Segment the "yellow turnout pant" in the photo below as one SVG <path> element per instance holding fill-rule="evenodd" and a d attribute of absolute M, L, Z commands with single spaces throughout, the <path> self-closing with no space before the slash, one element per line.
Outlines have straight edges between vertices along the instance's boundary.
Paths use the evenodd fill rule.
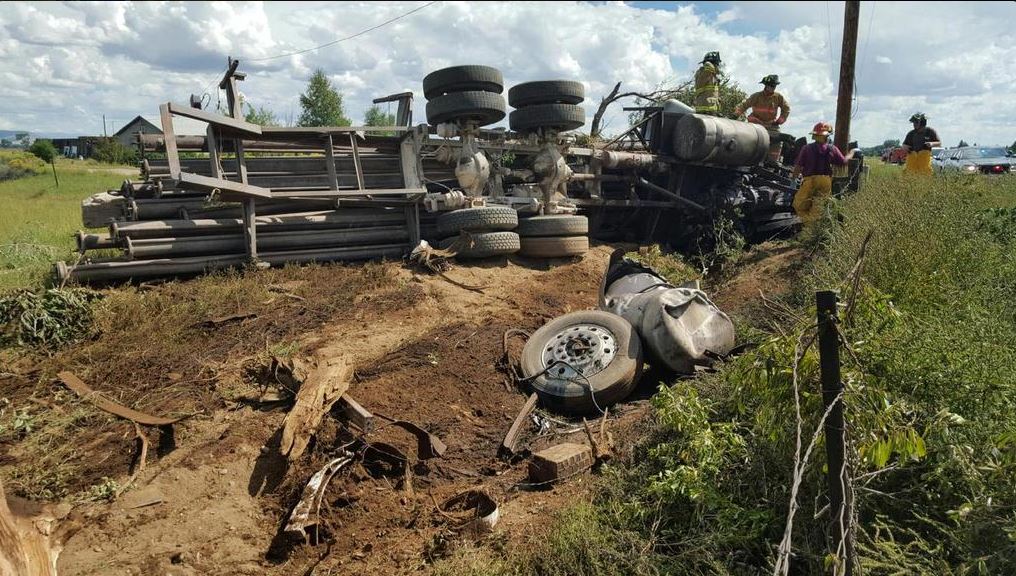
<path fill-rule="evenodd" d="M 933 174 L 932 165 L 932 155 L 930 150 L 924 150 L 917 152 L 911 152 L 907 154 L 904 168 L 904 172 L 919 174 L 925 174 L 929 175 Z"/>
<path fill-rule="evenodd" d="M 832 177 L 828 175 L 814 175 L 804 177 L 803 181 L 793 200 L 793 207 L 797 215 L 805 225 L 810 224 L 821 218 L 825 202 L 832 196 Z"/>

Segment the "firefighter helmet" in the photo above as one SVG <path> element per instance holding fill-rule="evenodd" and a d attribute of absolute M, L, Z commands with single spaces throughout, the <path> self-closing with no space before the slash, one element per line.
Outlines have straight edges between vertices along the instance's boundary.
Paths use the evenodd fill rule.
<path fill-rule="evenodd" d="M 833 127 L 829 123 L 823 122 L 817 122 L 814 126 L 811 132 L 812 135 L 830 135 L 833 131 Z"/>
<path fill-rule="evenodd" d="M 760 82 L 762 84 L 766 86 L 775 86 L 780 84 L 778 75 L 774 74 L 771 74 L 764 77 Z"/>
<path fill-rule="evenodd" d="M 717 51 L 712 51 L 707 53 L 706 53 L 703 59 L 702 63 L 709 62 L 718 65 L 721 63 L 720 53 Z"/>
<path fill-rule="evenodd" d="M 912 122 L 919 122 L 926 121 L 927 119 L 925 114 L 921 112 L 917 112 L 910 117 L 909 121 Z"/>

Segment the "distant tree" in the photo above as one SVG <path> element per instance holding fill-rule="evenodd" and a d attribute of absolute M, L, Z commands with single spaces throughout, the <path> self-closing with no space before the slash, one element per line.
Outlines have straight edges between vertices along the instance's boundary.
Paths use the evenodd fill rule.
<path fill-rule="evenodd" d="M 39 139 L 33 143 L 29 149 L 30 152 L 45 162 L 50 164 L 52 168 L 56 185 L 59 186 L 59 182 L 55 166 L 55 159 L 57 155 L 57 151 L 51 140 Z"/>
<path fill-rule="evenodd" d="M 9 148 L 13 147 L 13 141 L 9 139 L 0 139 L 0 147 L 5 148 Z"/>
<path fill-rule="evenodd" d="M 247 110 L 245 117 L 245 121 L 263 126 L 279 126 L 280 124 L 278 119 L 273 111 L 262 106 L 255 109 L 250 103 L 246 104 Z"/>
<path fill-rule="evenodd" d="M 135 149 L 124 146 L 114 138 L 99 138 L 92 150 L 92 157 L 101 162 L 113 164 L 135 164 L 138 159 L 138 154 Z"/>
<path fill-rule="evenodd" d="M 306 93 L 300 95 L 300 101 L 302 112 L 297 122 L 298 126 L 348 126 L 352 123 L 344 114 L 342 96 L 333 86 L 322 70 L 318 69 L 314 73 L 309 81 Z"/>
<path fill-rule="evenodd" d="M 368 108 L 364 114 L 364 126 L 395 126 L 395 115 L 393 114 L 384 112 L 381 107 L 375 104 Z M 390 132 L 381 132 L 380 135 L 394 135 Z"/>
<path fill-rule="evenodd" d="M 393 126 L 395 123 L 395 115 L 393 114 L 384 112 L 381 107 L 375 104 L 368 108 L 364 114 L 364 124 L 367 126 Z"/>
<path fill-rule="evenodd" d="M 961 139 L 961 140 L 957 146 L 958 148 L 967 147 L 970 145 L 965 142 L 965 141 Z"/>
<path fill-rule="evenodd" d="M 1015 140 L 1011 146 L 1010 146 L 1008 150 L 1010 153 L 1011 154 L 1016 154 L 1016 142 Z"/>

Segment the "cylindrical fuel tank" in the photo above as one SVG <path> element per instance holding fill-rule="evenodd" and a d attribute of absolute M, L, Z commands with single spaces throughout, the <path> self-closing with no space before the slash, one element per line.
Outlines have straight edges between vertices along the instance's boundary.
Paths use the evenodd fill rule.
<path fill-rule="evenodd" d="M 676 156 L 681 160 L 736 166 L 747 166 L 759 164 L 766 158 L 769 146 L 769 135 L 761 125 L 700 114 L 686 114 L 681 117 L 674 133 L 673 149 Z"/>
<path fill-rule="evenodd" d="M 647 128 L 648 132 L 647 136 L 652 150 L 656 153 L 669 155 L 673 148 L 673 137 L 677 124 L 682 115 L 694 113 L 694 109 L 676 99 L 670 99 L 663 102 L 662 119 L 658 127 L 652 122 Z"/>

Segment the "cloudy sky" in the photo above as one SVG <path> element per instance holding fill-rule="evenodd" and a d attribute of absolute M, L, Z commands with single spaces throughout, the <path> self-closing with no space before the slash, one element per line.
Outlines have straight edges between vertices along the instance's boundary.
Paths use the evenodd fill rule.
<path fill-rule="evenodd" d="M 536 79 L 573 79 L 585 82 L 590 107 L 620 79 L 626 89 L 647 90 L 689 78 L 705 51 L 720 50 L 728 73 L 747 90 L 755 90 L 762 75 L 776 72 L 794 109 L 786 131 L 801 134 L 819 119 L 833 120 L 843 17 L 843 2 L 464 2 L 241 2 L 219 3 L 161 2 L 0 2 L 0 128 L 78 134 L 101 133 L 103 115 L 118 127 L 137 114 L 156 114 L 159 102 L 186 101 L 190 94 L 208 92 L 213 101 L 218 97 L 214 86 L 231 54 L 249 75 L 240 87 L 249 102 L 272 109 L 283 119 L 299 116 L 298 97 L 313 69 L 322 68 L 345 96 L 347 115 L 358 123 L 373 97 L 409 90 L 417 92 L 417 121 L 423 120 L 422 77 L 429 71 L 455 64 L 487 64 L 502 69 L 507 85 Z M 924 110 L 949 146 L 962 139 L 983 144 L 1012 143 L 1016 136 L 1016 2 L 863 2 L 861 11 L 853 137 L 866 146 L 904 135 L 911 113 Z M 420 10 L 396 22 L 353 39 L 301 55 L 271 58 L 346 37 L 423 6 Z M 622 129 L 627 119 L 619 107 L 607 114 L 608 132 Z"/>

